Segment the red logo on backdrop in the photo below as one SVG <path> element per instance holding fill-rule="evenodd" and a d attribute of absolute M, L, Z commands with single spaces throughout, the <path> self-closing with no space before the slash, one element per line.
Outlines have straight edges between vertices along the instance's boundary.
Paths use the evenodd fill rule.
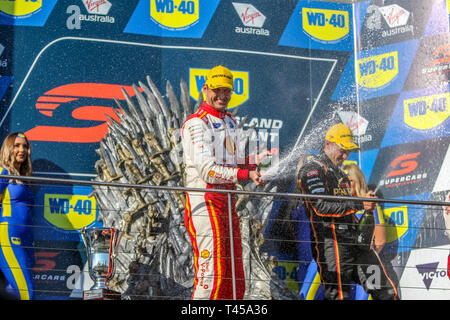
<path fill-rule="evenodd" d="M 40 113 L 49 117 L 54 117 L 54 111 L 58 108 L 62 108 L 72 102 L 85 98 L 104 99 L 109 102 L 107 106 L 89 105 L 78 107 L 72 111 L 72 117 L 77 120 L 100 121 L 105 122 L 99 125 L 84 127 L 56 126 L 51 126 L 39 125 L 26 132 L 27 137 L 31 140 L 36 141 L 47 141 L 77 143 L 91 143 L 98 142 L 106 135 L 108 128 L 108 116 L 119 122 L 116 112 L 120 114 L 120 110 L 111 106 L 115 104 L 114 99 L 121 100 L 125 100 L 121 89 L 123 88 L 131 98 L 135 95 L 132 86 L 98 83 L 73 83 L 54 88 L 46 92 L 38 98 L 35 106 Z"/>
<path fill-rule="evenodd" d="M 450 44 L 445 44 L 436 48 L 434 52 L 434 56 L 437 58 L 429 63 L 430 66 L 433 66 L 441 64 L 450 63 Z M 449 72 L 450 70 L 448 69 L 444 72 Z"/>
<path fill-rule="evenodd" d="M 416 152 L 418 153 L 413 153 L 400 156 L 393 160 L 390 165 L 393 169 L 400 168 L 402 169 L 393 170 L 387 175 L 387 177 L 391 177 L 406 174 L 411 172 L 415 169 L 416 169 L 418 165 L 417 161 L 411 160 L 419 156 L 421 152 Z"/>
<path fill-rule="evenodd" d="M 35 255 L 35 264 L 33 268 L 34 273 L 35 272 L 43 272 L 51 270 L 55 268 L 56 264 L 55 258 L 58 254 L 59 256 L 59 252 L 36 252 Z"/>

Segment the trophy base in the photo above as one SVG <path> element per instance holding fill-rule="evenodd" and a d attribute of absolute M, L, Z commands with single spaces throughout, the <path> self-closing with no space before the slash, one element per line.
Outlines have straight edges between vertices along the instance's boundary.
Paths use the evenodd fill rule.
<path fill-rule="evenodd" d="M 119 292 L 108 289 L 93 289 L 95 290 L 91 290 L 83 291 L 83 300 L 120 300 L 121 298 L 121 293 Z"/>

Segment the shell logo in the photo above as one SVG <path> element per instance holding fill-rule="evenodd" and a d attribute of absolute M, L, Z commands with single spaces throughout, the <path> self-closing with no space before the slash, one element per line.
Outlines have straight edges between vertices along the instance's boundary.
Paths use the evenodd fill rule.
<path fill-rule="evenodd" d="M 314 8 L 303 8 L 302 13 L 302 24 L 304 32 L 306 33 L 314 39 L 320 42 L 330 43 L 337 42 L 345 38 L 349 33 L 349 14 L 347 11 L 335 10 L 330 10 Z"/>
<path fill-rule="evenodd" d="M 201 257 L 205 259 L 206 259 L 210 256 L 210 252 L 207 250 L 203 250 L 201 253 Z"/>
<path fill-rule="evenodd" d="M 39 10 L 42 6 L 42 0 L 16 0 L 2 1 L 0 0 L 0 11 L 6 14 L 13 16 L 23 16 L 31 14 Z"/>
<path fill-rule="evenodd" d="M 199 21 L 199 0 L 151 0 L 150 5 L 150 17 L 163 28 L 171 30 L 183 30 L 195 24 Z"/>

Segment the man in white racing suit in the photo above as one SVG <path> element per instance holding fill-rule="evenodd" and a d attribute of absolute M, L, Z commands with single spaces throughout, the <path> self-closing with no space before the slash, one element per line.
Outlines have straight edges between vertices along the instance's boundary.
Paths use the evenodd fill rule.
<path fill-rule="evenodd" d="M 230 230 L 228 197 L 226 193 L 214 192 L 214 189 L 234 190 L 237 182 L 252 179 L 256 185 L 261 185 L 260 174 L 256 169 L 256 165 L 249 164 L 239 145 L 239 135 L 237 123 L 233 116 L 226 110 L 234 88 L 233 74 L 228 69 L 222 66 L 217 66 L 210 70 L 202 89 L 204 94 L 205 100 L 201 107 L 185 121 L 182 130 L 183 159 L 186 169 L 186 179 L 185 186 L 192 188 L 211 189 L 211 192 L 186 192 L 185 217 L 185 224 L 192 242 L 194 253 L 194 263 L 195 273 L 193 299 L 205 299 L 209 300 L 224 299 L 243 299 L 245 291 L 245 286 L 239 218 L 235 209 L 236 196 L 232 194 L 231 201 L 233 246 L 230 240 Z M 233 268 L 235 277 L 235 292 L 233 288 Z M 235 264 L 231 263 L 233 253 Z"/>

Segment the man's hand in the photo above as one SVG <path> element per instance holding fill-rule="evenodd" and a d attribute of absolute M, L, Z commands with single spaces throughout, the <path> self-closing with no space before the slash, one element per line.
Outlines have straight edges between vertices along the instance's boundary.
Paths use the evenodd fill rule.
<path fill-rule="evenodd" d="M 251 170 L 250 172 L 249 170 L 249 177 L 256 185 L 257 186 L 265 185 L 266 181 L 261 179 L 261 174 L 260 172 L 255 170 Z"/>
<path fill-rule="evenodd" d="M 271 151 L 267 150 L 264 151 L 256 155 L 255 160 L 256 165 L 259 165 L 264 158 L 268 156 L 271 156 L 272 155 Z"/>

